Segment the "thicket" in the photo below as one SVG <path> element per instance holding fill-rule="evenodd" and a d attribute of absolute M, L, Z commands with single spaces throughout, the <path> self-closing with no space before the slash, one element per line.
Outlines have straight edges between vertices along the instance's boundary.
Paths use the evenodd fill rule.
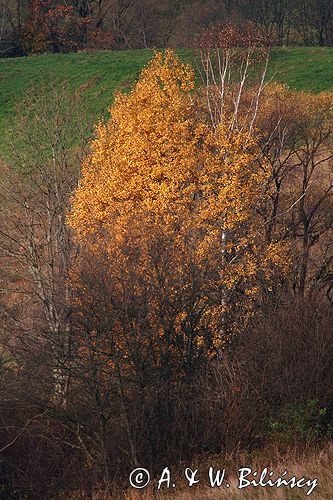
<path fill-rule="evenodd" d="M 23 55 L 50 52 L 65 52 L 81 50 L 122 49 L 164 47 L 190 47 L 200 39 L 202 32 L 216 27 L 230 25 L 241 28 L 246 22 L 251 23 L 255 32 L 259 31 L 269 44 L 281 46 L 306 45 L 333 46 L 333 8 L 331 0 L 166 0 L 91 0 L 63 2 L 56 0 L 1 0 L 0 9 L 0 54 L 6 56 Z"/>

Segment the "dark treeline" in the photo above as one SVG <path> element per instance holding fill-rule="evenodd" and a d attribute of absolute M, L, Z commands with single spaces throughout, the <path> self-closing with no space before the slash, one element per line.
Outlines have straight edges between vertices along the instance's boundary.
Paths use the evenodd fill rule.
<path fill-rule="evenodd" d="M 5 55 L 24 55 L 32 53 L 65 52 L 80 50 L 113 49 L 127 49 L 161 47 L 189 47 L 202 31 L 213 26 L 230 24 L 240 25 L 249 20 L 268 39 L 270 44 L 279 46 L 306 45 L 333 46 L 333 5 L 332 0 L 165 0 L 72 0 L 68 2 L 56 0 L 0 0 L 0 54 Z"/>

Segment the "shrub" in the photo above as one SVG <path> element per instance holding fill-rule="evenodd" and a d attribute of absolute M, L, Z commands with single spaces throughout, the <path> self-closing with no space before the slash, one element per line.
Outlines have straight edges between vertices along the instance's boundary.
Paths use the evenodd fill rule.
<path fill-rule="evenodd" d="M 296 404 L 289 404 L 280 412 L 280 417 L 271 419 L 267 421 L 268 430 L 274 442 L 282 446 L 290 446 L 290 444 L 300 442 L 309 444 L 318 440 L 322 437 L 330 433 L 330 426 L 325 426 L 324 417 L 327 412 L 326 408 L 321 407 L 318 399 L 312 399 Z"/>

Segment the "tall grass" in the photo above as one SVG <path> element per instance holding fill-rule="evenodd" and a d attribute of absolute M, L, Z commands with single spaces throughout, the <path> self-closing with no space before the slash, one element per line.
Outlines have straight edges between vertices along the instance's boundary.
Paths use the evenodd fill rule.
<path fill-rule="evenodd" d="M 333 499 L 333 444 L 331 443 L 321 450 L 306 451 L 301 454 L 291 451 L 283 455 L 268 449 L 250 461 L 244 454 L 220 458 L 221 469 L 227 462 L 228 482 L 231 488 L 222 487 L 211 488 L 207 483 L 189 488 L 183 477 L 173 478 L 178 488 L 162 489 L 158 491 L 156 485 L 159 478 L 150 482 L 156 486 L 140 490 L 129 488 L 124 490 L 114 489 L 112 494 L 96 490 L 90 498 L 94 500 L 149 500 L 155 499 L 162 500 L 174 499 L 179 500 L 256 499 L 277 499 L 294 500 L 307 498 L 308 488 L 292 489 L 288 487 L 275 488 L 251 487 L 242 490 L 238 489 L 238 481 L 237 470 L 246 463 L 254 471 L 260 471 L 265 467 L 275 472 L 275 477 L 287 470 L 288 472 L 287 478 L 295 477 L 299 479 L 303 477 L 318 480 L 318 485 L 310 495 L 310 499 Z M 205 471 L 216 462 L 217 457 L 214 457 L 213 462 L 207 456 L 203 456 L 192 465 L 193 469 L 200 468 L 201 471 Z M 85 500 L 89 497 L 78 491 L 71 496 L 69 500 Z M 184 466 L 178 467 L 182 470 Z"/>

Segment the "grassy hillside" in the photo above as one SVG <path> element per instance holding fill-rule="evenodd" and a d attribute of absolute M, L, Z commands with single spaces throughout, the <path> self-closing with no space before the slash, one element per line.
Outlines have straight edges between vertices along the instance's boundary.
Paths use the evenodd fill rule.
<path fill-rule="evenodd" d="M 312 47 L 310 48 L 276 49 L 272 51 L 270 64 L 268 74 L 272 77 L 285 83 L 293 89 L 313 92 L 328 91 L 333 91 L 333 48 L 326 48 Z"/>
<path fill-rule="evenodd" d="M 49 55 L 27 57 L 12 59 L 0 59 L 0 129 L 5 123 L 9 115 L 25 90 L 32 86 L 38 85 L 48 80 L 66 80 L 71 88 L 75 89 L 83 85 L 87 87 L 85 94 L 89 107 L 93 110 L 96 115 L 105 111 L 112 100 L 113 93 L 118 88 L 123 89 L 130 85 L 138 76 L 142 67 L 150 58 L 152 54 L 148 51 L 127 51 L 125 52 L 105 52 Z"/>
<path fill-rule="evenodd" d="M 118 88 L 123 89 L 129 88 L 138 76 L 141 68 L 152 56 L 152 51 L 138 50 L 139 51 L 105 52 L 36 56 L 13 59 L 0 59 L 0 130 L 6 126 L 6 122 L 14 107 L 26 89 L 45 80 L 56 79 L 67 80 L 71 88 L 77 88 L 83 85 L 87 88 L 85 95 L 88 106 L 96 117 L 105 112 L 112 99 L 114 90 Z M 333 89 L 333 48 L 296 48 L 294 49 L 277 49 L 272 52 L 268 75 L 273 78 L 287 83 L 290 87 L 298 90 L 319 91 Z M 180 51 L 181 58 L 190 59 L 189 51 Z"/>

